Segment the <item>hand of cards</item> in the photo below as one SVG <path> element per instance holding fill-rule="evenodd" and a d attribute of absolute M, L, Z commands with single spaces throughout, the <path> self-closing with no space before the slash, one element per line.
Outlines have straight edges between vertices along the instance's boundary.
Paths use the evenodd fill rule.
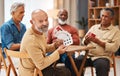
<path fill-rule="evenodd" d="M 71 34 L 64 30 L 60 27 L 56 27 L 55 30 L 55 34 L 54 32 L 55 37 L 59 38 L 57 39 L 62 39 L 63 40 L 63 44 L 66 46 L 73 44 L 73 40 L 72 39 Z"/>

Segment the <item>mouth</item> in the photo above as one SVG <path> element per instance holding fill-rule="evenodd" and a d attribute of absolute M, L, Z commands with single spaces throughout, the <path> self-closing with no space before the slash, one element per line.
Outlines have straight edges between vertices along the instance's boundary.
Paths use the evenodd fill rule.
<path fill-rule="evenodd" d="M 46 25 L 44 26 L 42 27 L 44 28 L 48 28 L 48 26 Z"/>

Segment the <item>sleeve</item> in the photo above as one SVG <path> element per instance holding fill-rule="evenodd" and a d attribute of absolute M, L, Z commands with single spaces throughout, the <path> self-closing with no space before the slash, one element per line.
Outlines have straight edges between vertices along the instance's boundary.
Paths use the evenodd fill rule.
<path fill-rule="evenodd" d="M 41 70 L 42 70 L 50 65 L 54 62 L 58 60 L 59 58 L 59 54 L 57 50 L 52 53 L 51 55 L 47 56 L 44 55 L 43 52 L 42 48 L 39 47 L 41 46 L 37 44 L 34 39 L 30 40 L 32 39 L 29 40 L 28 38 L 28 43 L 30 41 L 32 42 L 28 44 L 26 48 L 28 53 L 36 67 Z"/>
<path fill-rule="evenodd" d="M 13 36 L 11 30 L 12 29 L 10 29 L 8 24 L 3 24 L 1 28 L 1 31 L 2 43 L 4 43 L 5 46 L 9 49 L 14 42 L 13 41 Z"/>
<path fill-rule="evenodd" d="M 54 45 L 55 44 L 48 44 L 46 48 L 48 50 L 45 52 L 51 52 L 55 50 L 56 49 Z"/>
<path fill-rule="evenodd" d="M 109 42 L 106 42 L 105 49 L 107 51 L 116 52 L 120 45 L 120 31 L 117 31 L 114 36 L 113 40 Z"/>

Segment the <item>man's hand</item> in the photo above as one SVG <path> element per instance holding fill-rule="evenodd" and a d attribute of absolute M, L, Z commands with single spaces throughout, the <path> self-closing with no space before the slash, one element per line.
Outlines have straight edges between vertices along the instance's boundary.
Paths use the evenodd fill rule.
<path fill-rule="evenodd" d="M 89 34 L 85 37 L 85 41 L 84 42 L 86 46 L 89 42 L 90 44 L 90 40 L 91 41 L 103 47 L 104 49 L 105 47 L 105 42 L 100 41 L 95 35 L 91 35 Z"/>
<path fill-rule="evenodd" d="M 57 40 L 54 40 L 54 44 L 55 48 L 57 48 L 61 45 L 63 44 L 63 40 L 59 39 L 55 39 Z"/>
<path fill-rule="evenodd" d="M 68 47 L 69 46 L 60 45 L 62 46 L 59 46 L 57 50 L 58 50 L 59 54 L 61 54 L 65 53 Z"/>
<path fill-rule="evenodd" d="M 84 43 L 85 43 L 86 46 L 89 42 L 90 44 L 90 41 L 93 41 L 94 43 L 96 35 L 90 32 L 89 31 L 88 35 L 86 35 Z"/>

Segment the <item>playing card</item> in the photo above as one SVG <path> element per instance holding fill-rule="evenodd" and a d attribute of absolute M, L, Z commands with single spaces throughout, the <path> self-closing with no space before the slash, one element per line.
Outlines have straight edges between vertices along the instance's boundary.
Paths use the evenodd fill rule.
<path fill-rule="evenodd" d="M 63 44 L 66 46 L 73 44 L 73 40 L 72 39 L 71 34 L 66 31 L 62 30 L 63 31 L 57 31 L 55 35 L 58 39 L 62 39 L 63 40 Z"/>

